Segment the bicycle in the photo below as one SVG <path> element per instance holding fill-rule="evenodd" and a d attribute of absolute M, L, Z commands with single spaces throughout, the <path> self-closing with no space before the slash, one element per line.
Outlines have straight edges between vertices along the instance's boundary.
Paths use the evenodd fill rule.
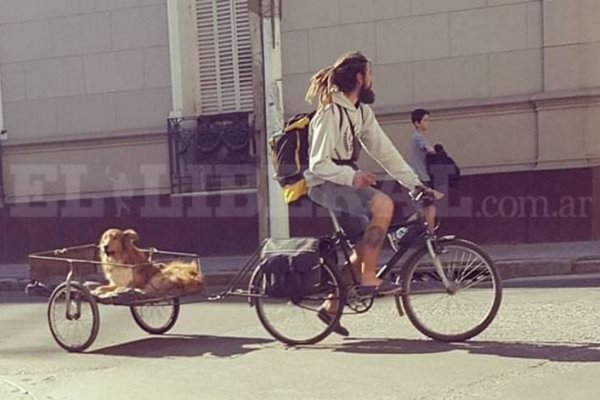
<path fill-rule="evenodd" d="M 502 288 L 500 277 L 490 257 L 477 244 L 451 236 L 438 237 L 429 233 L 422 213 L 417 213 L 403 223 L 390 225 L 387 238 L 394 252 L 390 260 L 377 271 L 377 277 L 384 279 L 390 278 L 401 286 L 401 291 L 395 295 L 395 303 L 401 316 L 406 314 L 411 323 L 423 334 L 438 341 L 451 342 L 468 340 L 485 330 L 495 318 L 501 302 Z M 292 298 L 269 291 L 271 277 L 261 261 L 261 253 L 266 249 L 270 239 L 264 241 L 232 279 L 226 289 L 207 300 L 220 300 L 228 296 L 245 297 L 255 309 L 262 325 L 275 339 L 290 345 L 303 345 L 314 344 L 326 338 L 333 330 L 343 314 L 360 314 L 370 310 L 376 297 L 373 293 L 365 293 L 352 269 L 350 261 L 352 246 L 335 215 L 329 210 L 334 227 L 333 235 L 318 240 L 318 261 L 310 267 L 310 285 L 301 296 Z M 29 257 L 31 266 L 62 268 L 67 274 L 66 280 L 55 288 L 49 295 L 48 320 L 52 335 L 59 345 L 70 352 L 83 352 L 95 341 L 100 325 L 99 304 L 128 306 L 136 323 L 149 334 L 163 334 L 173 327 L 179 315 L 180 299 L 185 293 L 169 295 L 99 298 L 82 282 L 85 274 L 96 270 L 99 264 L 96 245 L 91 244 L 32 254 Z M 316 316 L 324 301 L 338 301 L 337 310 L 326 324 Z M 154 257 L 198 259 L 196 254 L 168 252 L 150 248 Z M 418 207 L 424 196 L 422 192 L 412 199 Z M 414 250 L 404 262 L 397 265 L 401 259 L 410 249 Z M 454 300 L 468 296 L 468 302 L 459 304 Z M 27 287 L 33 291 L 41 284 L 37 281 Z M 343 257 L 343 264 L 338 264 L 339 252 Z M 316 238 L 304 238 L 309 242 Z"/>
<path fill-rule="evenodd" d="M 384 279 L 390 277 L 401 286 L 401 291 L 395 295 L 395 303 L 400 315 L 406 314 L 410 322 L 423 334 L 435 340 L 445 342 L 459 342 L 475 337 L 489 326 L 497 314 L 502 298 L 502 286 L 499 274 L 491 258 L 475 243 L 457 238 L 453 235 L 438 237 L 428 232 L 422 212 L 418 212 L 404 222 L 390 225 L 387 238 L 395 254 L 378 270 L 377 277 Z M 301 345 L 314 344 L 326 338 L 333 330 L 347 307 L 352 315 L 364 313 L 371 309 L 375 299 L 375 294 L 364 294 L 350 263 L 352 246 L 334 214 L 329 210 L 334 227 L 334 234 L 322 240 L 325 248 L 319 266 L 321 279 L 318 289 L 300 299 L 273 298 L 266 293 L 268 276 L 259 265 L 254 270 L 250 279 L 247 295 L 251 306 L 255 307 L 261 324 L 276 339 L 289 345 Z M 317 312 L 325 300 L 338 301 L 338 306 L 329 323 L 325 324 L 317 318 Z M 411 198 L 419 209 L 424 197 L 422 192 Z M 415 249 L 405 261 L 398 266 L 398 261 L 411 249 Z M 344 263 L 338 266 L 338 252 L 343 255 Z"/>

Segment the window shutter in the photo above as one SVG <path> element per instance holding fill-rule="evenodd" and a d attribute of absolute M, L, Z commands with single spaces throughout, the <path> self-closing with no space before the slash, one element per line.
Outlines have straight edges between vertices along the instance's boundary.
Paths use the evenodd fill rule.
<path fill-rule="evenodd" d="M 252 57 L 248 8 L 247 0 L 196 0 L 199 89 L 199 114 L 212 114 L 239 111 L 253 111 L 252 74 Z"/>

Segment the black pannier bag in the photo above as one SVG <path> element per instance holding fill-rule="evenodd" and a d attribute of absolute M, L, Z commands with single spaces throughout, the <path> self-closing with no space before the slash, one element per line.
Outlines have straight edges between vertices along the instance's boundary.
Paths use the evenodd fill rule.
<path fill-rule="evenodd" d="M 261 267 L 266 279 L 265 291 L 268 296 L 279 298 L 287 298 L 295 302 L 301 301 L 303 297 L 313 294 L 319 293 L 322 289 L 321 275 L 322 271 L 321 240 L 317 238 L 293 238 L 279 239 L 269 238 L 265 243 L 261 251 Z"/>

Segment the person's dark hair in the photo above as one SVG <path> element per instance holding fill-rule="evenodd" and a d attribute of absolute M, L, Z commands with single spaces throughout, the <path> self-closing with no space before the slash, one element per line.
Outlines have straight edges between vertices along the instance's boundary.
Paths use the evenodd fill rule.
<path fill-rule="evenodd" d="M 356 74 L 361 73 L 365 74 L 370 61 L 360 52 L 352 52 L 344 55 L 337 60 L 333 66 L 322 69 L 310 78 L 310 85 L 306 95 L 306 99 L 310 104 L 314 98 L 318 98 L 320 108 L 321 107 L 331 103 L 331 95 L 334 85 L 338 87 L 341 91 L 346 93 L 352 91 L 357 85 Z"/>
<path fill-rule="evenodd" d="M 445 150 L 443 146 L 444 145 L 439 144 L 435 144 L 434 146 L 434 150 L 436 153 L 440 153 L 445 152 Z"/>
<path fill-rule="evenodd" d="M 411 119 L 413 124 L 418 123 L 420 123 L 425 116 L 431 114 L 428 110 L 420 108 L 413 110 L 411 114 Z"/>

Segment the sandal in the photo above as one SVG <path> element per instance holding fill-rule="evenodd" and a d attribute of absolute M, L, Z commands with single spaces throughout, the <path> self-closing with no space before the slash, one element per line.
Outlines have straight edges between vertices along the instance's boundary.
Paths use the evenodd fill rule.
<path fill-rule="evenodd" d="M 321 321 L 327 325 L 331 324 L 332 317 L 333 318 L 331 314 L 326 311 L 325 308 L 319 308 L 318 313 L 317 311 L 317 316 Z M 332 331 L 342 336 L 349 336 L 349 331 L 341 325 L 338 321 L 333 327 Z"/>

